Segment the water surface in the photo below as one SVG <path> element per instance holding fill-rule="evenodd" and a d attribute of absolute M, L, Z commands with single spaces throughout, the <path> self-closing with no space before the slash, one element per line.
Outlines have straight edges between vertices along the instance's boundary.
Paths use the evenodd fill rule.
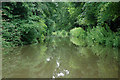
<path fill-rule="evenodd" d="M 115 48 L 105 47 L 99 45 L 88 47 L 81 47 L 75 44 L 68 38 L 57 38 L 53 37 L 53 38 L 47 41 L 43 44 L 39 44 L 25 45 L 25 46 L 8 49 L 5 49 L 3 52 L 3 72 L 2 74 L 3 78 L 117 78 L 118 76 L 118 66 L 116 60 L 118 52 L 116 51 L 119 51 Z"/>

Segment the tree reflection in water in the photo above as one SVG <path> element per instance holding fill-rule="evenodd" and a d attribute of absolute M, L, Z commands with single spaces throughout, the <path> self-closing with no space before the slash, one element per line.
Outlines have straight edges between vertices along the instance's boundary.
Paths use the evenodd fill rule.
<path fill-rule="evenodd" d="M 117 53 L 118 55 L 117 49 L 115 49 L 108 47 L 104 47 L 99 45 L 95 45 L 91 47 L 81 47 L 71 42 L 73 41 L 68 38 L 58 38 L 52 37 L 52 39 L 48 40 L 47 39 L 47 43 L 41 44 L 26 45 L 26 46 L 14 48 L 10 50 L 5 49 L 3 52 L 3 77 L 8 78 L 117 78 L 118 76 L 118 65 L 116 61 L 117 59 Z"/>

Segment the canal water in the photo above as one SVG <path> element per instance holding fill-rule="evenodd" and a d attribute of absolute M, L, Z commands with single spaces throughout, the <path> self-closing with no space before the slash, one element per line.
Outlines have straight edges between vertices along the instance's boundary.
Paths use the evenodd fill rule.
<path fill-rule="evenodd" d="M 81 47 L 74 43 L 77 41 L 74 41 L 69 38 L 59 38 L 53 37 L 49 39 L 43 43 L 28 45 L 13 48 L 5 49 L 4 48 L 3 53 L 2 60 L 3 58 L 2 64 L 3 62 L 2 71 L 2 77 L 5 78 L 118 78 L 118 65 L 117 61 L 118 49 L 109 47 L 105 47 L 98 45 L 94 45 L 90 47 Z"/>

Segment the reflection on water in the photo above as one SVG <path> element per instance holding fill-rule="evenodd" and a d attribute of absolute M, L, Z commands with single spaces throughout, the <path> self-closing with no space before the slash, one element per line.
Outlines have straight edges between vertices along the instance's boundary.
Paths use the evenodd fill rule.
<path fill-rule="evenodd" d="M 107 47 L 100 46 L 98 45 L 90 47 L 81 47 L 71 42 L 70 42 L 69 38 L 53 38 L 49 40 L 51 41 L 47 41 L 47 43 L 41 44 L 26 45 L 26 46 L 9 49 L 10 50 L 6 49 L 2 52 L 4 53 L 3 58 L 3 77 L 8 78 L 117 78 L 118 76 L 118 68 L 116 60 L 118 52 L 117 53 L 117 49 L 115 49 Z M 5 53 L 9 53 L 10 54 L 5 54 Z"/>

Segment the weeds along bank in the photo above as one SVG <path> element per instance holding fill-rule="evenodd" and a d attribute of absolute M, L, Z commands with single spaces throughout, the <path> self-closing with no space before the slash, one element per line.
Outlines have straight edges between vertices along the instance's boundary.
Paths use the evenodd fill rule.
<path fill-rule="evenodd" d="M 46 39 L 45 36 L 50 36 L 54 35 L 61 37 L 65 37 L 72 36 L 72 40 L 77 40 L 78 45 L 85 46 L 87 45 L 98 44 L 107 46 L 118 47 L 120 46 L 120 19 L 120 2 L 103 2 L 99 3 L 81 2 L 76 3 L 70 2 L 60 2 L 62 3 L 54 2 L 56 3 L 49 2 L 43 3 L 45 2 L 3 2 L 2 7 L 2 21 L 3 19 L 2 28 L 2 41 L 3 47 L 11 47 L 35 43 L 42 43 Z"/>

